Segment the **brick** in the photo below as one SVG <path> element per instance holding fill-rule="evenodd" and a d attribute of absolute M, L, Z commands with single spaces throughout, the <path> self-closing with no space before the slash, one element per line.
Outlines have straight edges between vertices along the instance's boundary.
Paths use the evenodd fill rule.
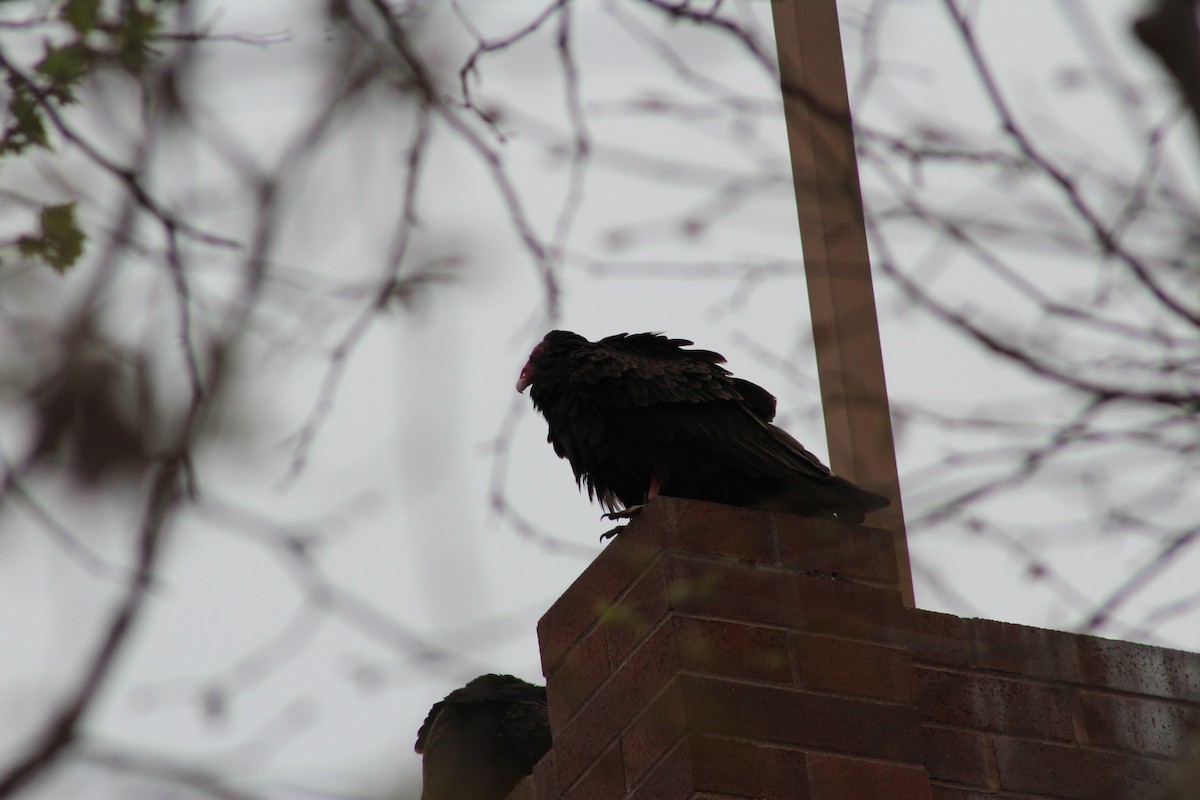
<path fill-rule="evenodd" d="M 993 741 L 997 759 L 1001 788 L 1005 790 L 1042 794 L 1065 800 L 1160 800 L 1159 789 L 1172 770 L 1169 763 L 1109 752 L 1102 752 L 1081 747 L 1034 742 L 998 737 Z"/>
<path fill-rule="evenodd" d="M 636 784 L 629 800 L 660 800 L 664 798 L 694 798 L 711 795 L 752 797 L 758 800 L 808 800 L 806 755 L 803 751 L 713 737 L 692 733 L 687 735 Z"/>
<path fill-rule="evenodd" d="M 605 631 L 598 627 L 593 629 L 564 654 L 547 683 L 550 722 L 552 731 L 560 730 L 574 715 L 610 674 L 607 643 Z"/>
<path fill-rule="evenodd" d="M 978 619 L 968 620 L 974 643 L 973 665 L 995 670 L 1015 673 L 1030 677 L 1041 677 L 1083 683 L 1083 672 L 1081 656 L 1075 635 L 1025 626 Z"/>
<path fill-rule="evenodd" d="M 557 777 L 554 762 L 554 752 L 552 748 L 535 766 L 531 776 L 527 780 L 532 780 L 533 797 L 537 800 L 558 800 L 560 794 L 558 790 Z"/>
<path fill-rule="evenodd" d="M 1064 689 L 988 675 L 918 666 L 916 670 L 919 709 L 926 719 L 937 722 L 1011 734 L 1066 740 L 1074 739 L 1074 730 L 1067 693 Z"/>
<path fill-rule="evenodd" d="M 1173 763 L 1163 784 L 1161 794 L 1156 800 L 1197 800 L 1197 787 L 1200 787 L 1200 741 L 1194 740 L 1183 760 Z"/>
<path fill-rule="evenodd" d="M 1034 800 L 1028 795 L 1016 795 L 1005 793 L 980 792 L 964 789 L 960 787 L 953 787 L 939 784 L 935 781 L 931 781 L 933 800 Z"/>
<path fill-rule="evenodd" d="M 990 753 L 990 742 L 986 736 L 976 732 L 957 729 L 925 726 L 924 731 L 927 756 L 926 767 L 931 778 L 979 787 L 994 788 L 998 787 L 998 780 Z"/>
<path fill-rule="evenodd" d="M 965 666 L 970 664 L 971 638 L 968 621 L 953 615 L 917 609 L 908 609 L 898 621 L 898 634 L 893 643 L 906 645 L 913 654 L 914 658 L 925 661 Z"/>
<path fill-rule="evenodd" d="M 640 576 L 616 603 L 603 611 L 601 615 L 601 625 L 608 643 L 608 659 L 615 669 L 658 623 L 666 614 L 668 609 L 666 561 L 659 560 L 654 566 Z"/>
<path fill-rule="evenodd" d="M 1129 751 L 1172 757 L 1182 756 L 1192 726 L 1197 722 L 1198 708 L 1144 698 L 1131 697 L 1084 690 L 1080 690 L 1077 694 L 1081 720 L 1087 742 Z"/>
<path fill-rule="evenodd" d="M 628 800 L 686 800 L 692 797 L 694 780 L 692 769 L 693 763 L 691 752 L 681 742 L 670 754 L 656 765 L 628 795 Z"/>
<path fill-rule="evenodd" d="M 678 642 L 681 665 L 685 670 L 789 684 L 792 678 L 786 632 L 776 628 L 766 628 L 740 623 L 678 615 L 673 621 Z"/>
<path fill-rule="evenodd" d="M 662 552 L 661 546 L 623 533 L 615 538 L 592 562 L 538 621 L 538 634 L 544 675 L 552 675 L 562 657 L 577 641 L 595 625 L 598 618 L 639 575 L 643 573 Z"/>
<path fill-rule="evenodd" d="M 975 647 L 975 663 L 986 668 L 1048 678 L 1154 696 L 1200 702 L 1200 654 L 1081 635 L 984 620 L 971 620 Z"/>
<path fill-rule="evenodd" d="M 780 548 L 780 560 L 783 565 L 798 569 L 834 574 L 853 580 L 857 579 L 897 586 L 898 572 L 892 534 L 886 530 L 862 527 L 835 520 L 814 519 L 779 513 L 776 518 Z"/>
<path fill-rule="evenodd" d="M 681 501 L 674 498 L 661 496 L 645 504 L 618 535 L 617 539 L 627 539 L 638 542 L 642 546 L 657 550 L 668 549 L 675 523 L 675 505 Z"/>
<path fill-rule="evenodd" d="M 911 655 L 904 649 L 829 637 L 793 633 L 790 640 L 799 683 L 805 686 L 911 704 L 915 702 L 915 679 Z"/>
<path fill-rule="evenodd" d="M 563 800 L 610 800 L 623 797 L 626 793 L 625 773 L 621 749 L 619 744 L 615 744 L 601 755 L 586 773 L 563 796 Z M 540 800 L 557 800 L 554 798 L 545 798 Z"/>
<path fill-rule="evenodd" d="M 658 504 L 673 516 L 667 546 L 671 549 L 690 553 L 725 557 L 767 564 L 778 564 L 773 515 L 769 512 L 701 501 L 661 498 L 650 505 Z"/>
<path fill-rule="evenodd" d="M 506 800 L 539 800 L 532 776 L 527 776 L 519 782 L 507 796 Z"/>
<path fill-rule="evenodd" d="M 677 678 L 637 717 L 621 737 L 621 744 L 628 782 L 632 785 L 637 783 L 648 768 L 673 747 L 686 730 L 687 726 L 682 690 Z"/>
<path fill-rule="evenodd" d="M 809 746 L 897 761 L 921 763 L 925 758 L 919 720 L 913 708 L 813 693 L 796 689 L 741 683 L 715 678 L 683 674 L 681 678 L 689 727 L 699 732 L 775 744 Z"/>
<path fill-rule="evenodd" d="M 792 620 L 793 626 L 805 631 L 901 645 L 905 609 L 897 590 L 842 581 L 818 578 L 796 578 L 795 583 L 798 606 Z"/>
<path fill-rule="evenodd" d="M 693 784 L 696 791 L 755 798 L 761 800 L 807 800 L 807 761 L 805 752 L 694 734 L 687 743 L 692 762 Z"/>
<path fill-rule="evenodd" d="M 669 562 L 669 595 L 671 608 L 681 612 L 768 625 L 794 627 L 802 630 L 876 640 L 893 640 L 899 638 L 894 625 L 904 610 L 896 590 L 823 578 L 812 578 L 754 565 L 705 561 L 669 553 L 663 560 Z"/>
<path fill-rule="evenodd" d="M 664 624 L 641 644 L 637 649 L 562 730 L 555 730 L 553 749 L 559 787 L 569 787 L 609 745 L 614 739 L 657 694 L 680 669 L 673 629 Z"/>
<path fill-rule="evenodd" d="M 1089 636 L 1076 636 L 1081 655 L 1084 683 L 1095 686 L 1103 686 L 1130 692 L 1200 703 L 1200 653 L 1192 653 Z"/>
<path fill-rule="evenodd" d="M 921 767 L 876 762 L 831 755 L 813 753 L 808 755 L 809 769 L 809 788 L 811 800 L 920 800 L 932 800 L 929 777 Z"/>
<path fill-rule="evenodd" d="M 704 561 L 675 555 L 666 555 L 663 560 L 668 562 L 668 595 L 671 608 L 680 612 L 764 624 L 786 625 L 795 621 L 798 610 L 797 583 L 802 580 L 791 574 L 747 565 Z"/>

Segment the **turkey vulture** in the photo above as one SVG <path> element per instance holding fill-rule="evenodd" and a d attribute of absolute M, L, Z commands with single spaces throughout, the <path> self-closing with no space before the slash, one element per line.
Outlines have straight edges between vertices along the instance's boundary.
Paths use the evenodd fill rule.
<path fill-rule="evenodd" d="M 551 740 L 545 689 L 509 675 L 488 674 L 477 677 L 433 705 L 418 732 L 415 751 L 423 755 L 423 783 L 422 800 L 503 800 L 550 748 Z"/>
<path fill-rule="evenodd" d="M 519 393 L 529 388 L 533 405 L 545 416 L 555 453 L 571 463 L 577 481 L 608 510 L 632 509 L 660 494 L 860 523 L 867 512 L 886 506 L 889 499 L 861 488 L 832 472 L 790 435 L 771 423 L 776 411 L 776 398 L 757 384 L 733 377 L 721 365 L 725 357 L 712 351 L 684 348 L 694 342 L 653 333 L 617 334 L 593 343 L 578 334 L 558 330 L 549 332 L 533 350 L 516 383 Z"/>

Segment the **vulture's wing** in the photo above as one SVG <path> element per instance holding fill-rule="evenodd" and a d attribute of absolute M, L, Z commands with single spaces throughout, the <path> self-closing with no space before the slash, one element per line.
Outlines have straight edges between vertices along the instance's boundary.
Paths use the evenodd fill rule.
<path fill-rule="evenodd" d="M 637 426 L 636 434 L 644 437 L 647 445 L 684 441 L 704 442 L 740 469 L 754 475 L 779 475 L 798 472 L 820 479 L 836 476 L 790 435 L 770 423 L 776 412 L 776 398 L 764 389 L 748 381 L 732 377 L 721 365 L 725 357 L 712 351 L 683 349 L 693 342 L 645 333 L 613 335 L 575 353 L 569 368 L 572 388 L 589 408 L 614 413 L 637 410 L 638 414 L 628 416 L 628 424 Z"/>
<path fill-rule="evenodd" d="M 774 419 L 776 400 L 770 393 L 749 381 L 733 378 L 721 365 L 726 358 L 713 351 L 684 348 L 694 343 L 683 339 L 669 339 L 659 334 L 641 333 L 610 336 L 577 351 L 572 358 L 568 369 L 571 386 L 589 406 L 606 410 L 649 407 L 659 404 L 698 404 L 715 401 L 743 403 L 751 412 L 765 421 Z"/>

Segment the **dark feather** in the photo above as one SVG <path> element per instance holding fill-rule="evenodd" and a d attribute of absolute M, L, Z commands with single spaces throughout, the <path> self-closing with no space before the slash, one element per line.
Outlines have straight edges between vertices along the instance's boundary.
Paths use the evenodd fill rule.
<path fill-rule="evenodd" d="M 551 747 L 545 687 L 532 685 L 511 675 L 481 675 L 433 705 L 418 733 L 415 750 L 423 755 L 423 800 L 503 800 L 522 778 L 527 775 Z"/>
<path fill-rule="evenodd" d="M 832 472 L 790 435 L 771 423 L 776 413 L 776 398 L 760 386 L 734 377 L 721 365 L 726 359 L 713 351 L 684 349 L 693 342 L 652 333 L 618 334 L 593 343 L 574 333 L 552 330 L 534 350 L 518 381 L 518 389 L 530 388 L 531 400 L 548 421 L 548 439 L 557 454 L 569 461 L 579 484 L 611 511 L 645 502 L 653 478 L 657 480 L 663 495 L 861 522 L 867 512 L 888 505 L 888 499 L 860 488 Z"/>

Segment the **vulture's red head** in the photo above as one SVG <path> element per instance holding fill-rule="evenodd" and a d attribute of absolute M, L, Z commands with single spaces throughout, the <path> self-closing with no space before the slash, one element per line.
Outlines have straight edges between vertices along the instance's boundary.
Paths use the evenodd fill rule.
<path fill-rule="evenodd" d="M 516 386 L 517 391 L 523 393 L 525 389 L 541 379 L 543 386 L 548 382 L 553 383 L 555 374 L 561 374 L 568 359 L 578 350 L 591 344 L 587 339 L 570 331 L 554 330 L 546 334 L 542 341 L 533 349 L 519 376 Z"/>
<path fill-rule="evenodd" d="M 544 339 L 543 341 L 537 344 L 531 352 L 527 361 L 520 373 L 516 386 L 516 390 L 520 393 L 524 393 L 525 389 L 528 388 L 533 381 L 536 373 L 537 363 L 546 350 L 546 343 Z"/>

